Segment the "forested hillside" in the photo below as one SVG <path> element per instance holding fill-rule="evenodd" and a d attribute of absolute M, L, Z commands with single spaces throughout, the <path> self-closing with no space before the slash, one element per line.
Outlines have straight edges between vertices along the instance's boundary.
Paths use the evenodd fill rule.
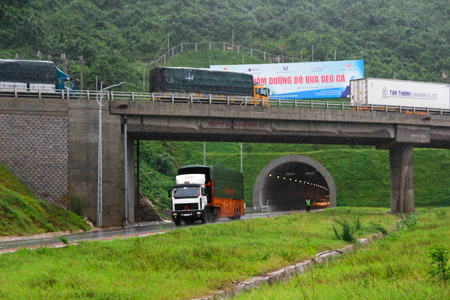
<path fill-rule="evenodd" d="M 85 60 L 84 71 L 85 87 L 94 88 L 96 77 L 107 84 L 112 84 L 125 80 L 128 84 L 123 88 L 127 90 L 141 89 L 142 67 L 167 49 L 167 36 L 170 35 L 170 46 L 203 41 L 214 42 L 231 42 L 233 29 L 235 43 L 281 55 L 281 45 L 284 45 L 284 55 L 311 60 L 314 45 L 314 61 L 358 59 L 364 54 L 367 77 L 393 78 L 394 71 L 397 79 L 405 79 L 440 82 L 442 72 L 450 72 L 449 42 L 450 36 L 450 6 L 448 1 L 440 0 L 423 1 L 417 0 L 370 0 L 366 1 L 344 0 L 315 0 L 303 1 L 281 0 L 227 0 L 223 1 L 205 0 L 82 0 L 66 1 L 44 0 L 0 0 L 0 57 L 13 58 L 17 51 L 22 59 L 37 59 L 36 55 L 39 49 L 45 59 L 49 53 L 55 58 L 64 52 L 69 58 L 69 73 L 77 79 L 80 65 L 76 61 L 81 54 Z"/>
<path fill-rule="evenodd" d="M 425 1 L 413 0 L 316 0 L 302 1 L 280 0 L 227 0 L 223 1 L 205 0 L 82 0 L 66 1 L 44 0 L 0 0 L 0 58 L 14 58 L 17 52 L 21 59 L 36 59 L 39 50 L 45 60 L 50 55 L 56 59 L 64 52 L 69 59 L 69 74 L 78 79 L 80 68 L 77 57 L 84 56 L 84 89 L 94 89 L 96 77 L 107 85 L 127 81 L 122 90 L 142 91 L 142 67 L 161 55 L 169 48 L 181 43 L 210 42 L 231 42 L 234 31 L 234 43 L 277 54 L 283 54 L 289 57 L 301 58 L 305 61 L 349 60 L 365 58 L 365 77 L 394 78 L 398 79 L 442 82 L 441 74 L 450 72 L 450 6 L 448 1 L 438 0 Z M 251 194 L 254 181 L 260 170 L 274 158 L 289 154 L 303 154 L 312 157 L 326 166 L 336 181 L 339 205 L 389 206 L 389 165 L 387 152 L 361 147 L 302 145 L 244 144 L 244 167 L 246 203 L 251 206 Z M 145 195 L 162 207 L 168 207 L 167 190 L 173 183 L 173 177 L 178 166 L 194 163 L 203 163 L 203 143 L 149 141 L 141 144 L 141 188 Z M 447 172 L 450 161 L 449 150 L 415 150 L 416 205 L 450 205 L 450 177 Z M 215 50 L 199 52 L 185 52 L 166 63 L 171 66 L 208 67 L 210 62 L 216 64 L 263 63 L 242 53 Z M 207 143 L 207 163 L 239 170 L 239 145 L 230 143 Z"/>

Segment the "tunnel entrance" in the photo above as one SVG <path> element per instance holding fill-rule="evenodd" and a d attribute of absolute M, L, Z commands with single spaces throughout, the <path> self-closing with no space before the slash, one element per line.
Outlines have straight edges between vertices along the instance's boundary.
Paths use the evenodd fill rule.
<path fill-rule="evenodd" d="M 253 190 L 253 206 L 263 208 L 269 210 L 302 210 L 306 209 L 306 198 L 311 199 L 311 209 L 318 209 L 336 206 L 336 192 L 334 182 L 330 174 L 325 167 L 313 159 L 302 155 L 290 155 L 276 159 L 267 165 L 259 174 L 255 182 Z"/>

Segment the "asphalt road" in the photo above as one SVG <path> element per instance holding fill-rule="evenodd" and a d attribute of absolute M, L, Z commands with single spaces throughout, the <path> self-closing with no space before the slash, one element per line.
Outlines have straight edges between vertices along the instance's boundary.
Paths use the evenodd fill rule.
<path fill-rule="evenodd" d="M 0 242 L 0 253 L 13 252 L 20 248 L 34 248 L 43 246 L 56 247 L 64 246 L 58 236 L 62 236 L 67 239 L 70 243 L 74 243 L 82 241 L 99 240 L 104 240 L 118 238 L 122 238 L 138 236 L 144 236 L 175 229 L 175 224 L 169 221 L 158 224 L 152 224 L 150 225 L 143 223 L 137 226 L 123 227 L 99 230 L 49 237 L 38 237 L 40 236 L 15 238 Z M 285 211 L 281 212 L 248 213 L 240 219 L 245 220 L 256 218 L 272 217 L 280 215 L 284 215 L 301 212 L 302 211 Z M 196 222 L 195 224 L 189 226 L 208 226 L 214 224 L 201 224 L 201 222 Z M 228 218 L 219 219 L 219 223 L 231 222 Z"/>

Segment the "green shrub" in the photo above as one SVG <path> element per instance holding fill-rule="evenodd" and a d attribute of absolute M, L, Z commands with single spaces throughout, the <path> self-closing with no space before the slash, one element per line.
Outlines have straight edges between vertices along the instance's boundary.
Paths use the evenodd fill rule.
<path fill-rule="evenodd" d="M 399 231 L 404 229 L 405 227 L 408 229 L 413 230 L 417 224 L 420 219 L 413 213 L 406 217 L 406 216 L 403 212 L 402 217 L 402 218 L 399 222 L 398 220 L 394 226 L 395 229 Z"/>
<path fill-rule="evenodd" d="M 434 245 L 428 249 L 428 256 L 431 260 L 430 265 L 430 270 L 427 272 L 433 277 L 437 277 L 443 280 L 446 286 L 446 281 L 450 279 L 450 266 L 448 262 L 449 260 L 449 250 L 444 246 L 440 244 L 436 244 L 438 245 Z"/>
<path fill-rule="evenodd" d="M 69 243 L 68 239 L 66 237 L 60 236 L 59 235 L 58 239 L 67 246 Z"/>
<path fill-rule="evenodd" d="M 68 201 L 69 206 L 69 210 L 80 216 L 84 216 L 89 206 L 89 201 L 86 197 L 77 195 L 75 194 L 70 194 L 69 197 L 69 203 Z"/>
<path fill-rule="evenodd" d="M 342 240 L 348 242 L 356 242 L 356 239 L 354 235 L 355 229 L 357 227 L 361 228 L 361 225 L 359 221 L 359 218 L 358 220 L 355 227 L 352 226 L 348 220 L 344 219 L 345 220 L 340 220 L 334 219 L 335 222 L 342 226 L 342 233 L 339 233 L 334 225 L 333 226 L 333 230 L 335 235 L 337 239 Z"/>

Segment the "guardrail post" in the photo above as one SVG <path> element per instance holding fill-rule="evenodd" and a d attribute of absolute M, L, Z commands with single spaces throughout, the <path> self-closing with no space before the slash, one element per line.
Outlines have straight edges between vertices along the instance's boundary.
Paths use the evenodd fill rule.
<path fill-rule="evenodd" d="M 388 112 L 388 107 L 386 103 L 385 107 L 385 111 Z"/>
<path fill-rule="evenodd" d="M 41 99 L 41 89 L 38 89 L 38 98 Z"/>
<path fill-rule="evenodd" d="M 413 113 L 416 114 L 416 107 L 414 105 L 413 109 Z"/>
<path fill-rule="evenodd" d="M 212 95 L 210 95 L 208 96 L 209 104 L 213 103 L 212 102 Z"/>
<path fill-rule="evenodd" d="M 344 102 L 341 102 L 341 109 L 344 110 Z"/>
<path fill-rule="evenodd" d="M 112 90 L 111 93 L 111 101 L 114 101 L 114 94 Z"/>
<path fill-rule="evenodd" d="M 402 113 L 402 106 L 399 106 L 399 112 Z"/>
<path fill-rule="evenodd" d="M 429 114 L 429 107 L 427 107 L 427 114 Z"/>
<path fill-rule="evenodd" d="M 248 103 L 247 97 L 244 97 L 244 105 L 247 106 L 247 101 Z M 442 110 L 441 109 L 441 111 L 442 111 Z"/>
<path fill-rule="evenodd" d="M 230 98 L 231 97 L 227 96 L 227 105 L 230 105 Z"/>
<path fill-rule="evenodd" d="M 329 102 L 327 100 L 326 104 L 326 108 L 328 111 L 329 107 Z"/>
<path fill-rule="evenodd" d="M 90 100 L 90 97 L 89 90 L 86 91 L 87 95 L 87 99 Z"/>
<path fill-rule="evenodd" d="M 297 108 L 297 99 L 294 99 L 294 107 Z"/>
<path fill-rule="evenodd" d="M 14 95 L 16 99 L 17 97 L 17 91 L 15 87 L 14 89 Z"/>
<path fill-rule="evenodd" d="M 64 90 L 62 89 L 61 91 L 62 99 L 64 99 Z"/>
<path fill-rule="evenodd" d="M 310 102 L 310 107 L 312 110 L 314 105 L 312 99 Z"/>
<path fill-rule="evenodd" d="M 356 110 L 359 111 L 359 103 L 356 103 Z"/>
<path fill-rule="evenodd" d="M 373 103 L 371 103 L 371 110 L 373 113 Z"/>
<path fill-rule="evenodd" d="M 440 110 L 440 115 L 443 115 L 443 111 L 441 107 Z"/>
<path fill-rule="evenodd" d="M 190 103 L 193 103 L 193 95 L 190 95 Z M 173 94 L 172 95 L 173 97 Z"/>
<path fill-rule="evenodd" d="M 281 99 L 278 99 L 278 107 L 281 107 Z"/>
<path fill-rule="evenodd" d="M 151 93 L 151 97 L 153 103 L 154 101 L 154 93 Z"/>

